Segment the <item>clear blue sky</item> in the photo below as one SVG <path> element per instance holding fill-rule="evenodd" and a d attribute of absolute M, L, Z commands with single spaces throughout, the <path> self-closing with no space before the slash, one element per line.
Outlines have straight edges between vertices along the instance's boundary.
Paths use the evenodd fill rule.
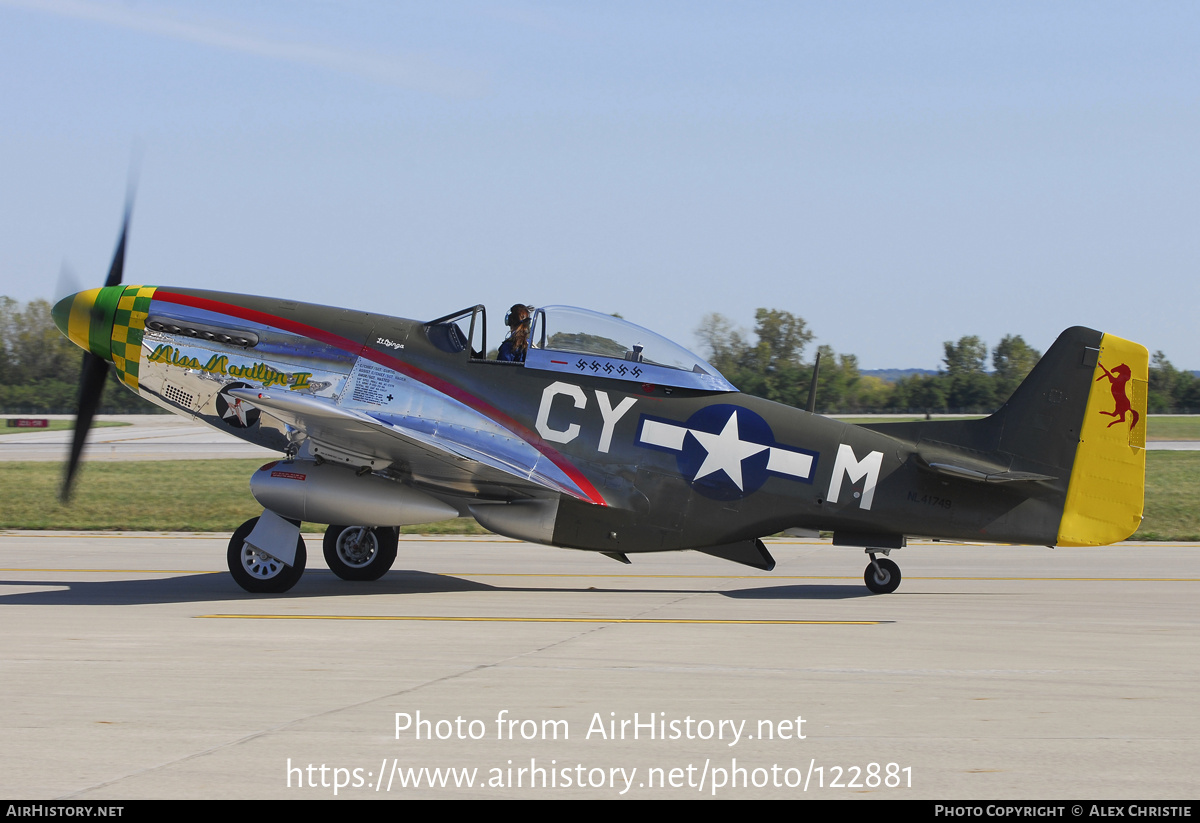
<path fill-rule="evenodd" d="M 1200 3 L 906 3 L 148 2 L 0 0 L 0 292 L 22 300 L 52 296 L 64 260 L 85 287 L 103 279 L 116 236 L 131 155 L 142 158 L 126 281 L 264 294 L 427 319 L 481 301 L 498 315 L 512 302 L 567 303 L 618 313 L 691 346 L 702 316 L 715 310 L 749 328 L 756 306 L 784 309 L 805 317 L 820 342 L 859 356 L 863 368 L 938 366 L 942 341 L 976 333 L 991 345 L 1013 332 L 1043 351 L 1067 325 L 1085 324 L 1162 349 L 1179 368 L 1200 366 Z"/>

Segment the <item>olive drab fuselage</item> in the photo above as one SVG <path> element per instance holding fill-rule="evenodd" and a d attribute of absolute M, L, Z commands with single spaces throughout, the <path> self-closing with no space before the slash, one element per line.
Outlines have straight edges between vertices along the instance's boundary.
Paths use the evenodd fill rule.
<path fill-rule="evenodd" d="M 1068 329 L 1001 410 L 984 420 L 854 425 L 742 394 L 704 362 L 645 330 L 575 309 L 538 310 L 525 363 L 487 360 L 483 306 L 429 323 L 278 299 L 163 287 L 115 286 L 78 293 L 55 306 L 55 321 L 75 343 L 112 363 L 126 386 L 159 405 L 285 455 L 302 466 L 330 463 L 354 470 L 325 481 L 329 494 L 355 498 L 353 477 L 372 476 L 408 489 L 417 510 L 475 516 L 491 529 L 540 542 L 613 554 L 744 545 L 788 528 L 833 531 L 837 543 L 884 549 L 901 547 L 908 536 L 1041 544 L 1109 542 L 1140 517 L 1145 415 L 1145 349 L 1089 329 Z M 1123 509 L 1113 516 L 1096 513 L 1113 487 L 1125 489 Z M 291 478 L 286 470 L 269 481 L 285 499 Z M 337 503 L 315 508 L 334 520 Z M 1077 471 L 1081 459 L 1094 470 Z"/>

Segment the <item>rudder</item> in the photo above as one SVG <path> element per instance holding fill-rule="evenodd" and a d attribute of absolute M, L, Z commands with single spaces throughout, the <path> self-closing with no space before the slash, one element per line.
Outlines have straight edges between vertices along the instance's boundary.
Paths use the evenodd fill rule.
<path fill-rule="evenodd" d="M 1149 357 L 1145 346 L 1105 333 L 1099 345 L 1057 540 L 1057 545 L 1070 546 L 1106 545 L 1126 539 L 1136 531 L 1141 521 L 1144 502 L 1145 453 Z"/>

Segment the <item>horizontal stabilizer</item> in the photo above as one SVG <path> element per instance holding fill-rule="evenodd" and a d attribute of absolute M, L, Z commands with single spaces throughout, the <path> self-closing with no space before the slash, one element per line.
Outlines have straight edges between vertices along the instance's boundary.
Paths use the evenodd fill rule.
<path fill-rule="evenodd" d="M 949 463 L 928 463 L 928 468 L 938 473 L 978 482 L 995 483 L 1001 483 L 1023 481 L 1041 481 L 1058 479 L 1054 476 L 1032 472 L 1010 471 L 1005 470 L 997 471 L 990 471 L 951 464 Z"/>

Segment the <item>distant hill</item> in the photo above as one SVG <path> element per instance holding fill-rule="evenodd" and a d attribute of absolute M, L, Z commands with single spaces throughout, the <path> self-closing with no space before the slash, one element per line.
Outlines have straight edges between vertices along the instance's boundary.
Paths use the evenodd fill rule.
<path fill-rule="evenodd" d="M 921 369 L 911 368 L 913 369 L 891 369 L 859 370 L 859 374 L 869 376 L 877 377 L 889 383 L 894 383 L 901 379 L 918 375 L 933 375 L 937 374 L 937 370 Z"/>

